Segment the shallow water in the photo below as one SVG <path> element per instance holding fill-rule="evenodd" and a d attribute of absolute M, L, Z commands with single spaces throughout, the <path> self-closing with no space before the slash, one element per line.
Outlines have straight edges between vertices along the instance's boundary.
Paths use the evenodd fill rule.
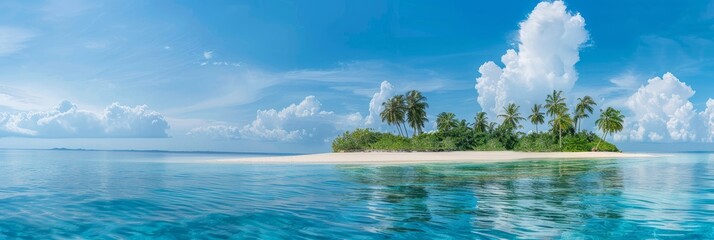
<path fill-rule="evenodd" d="M 714 155 L 704 153 L 675 155 L 659 158 L 607 160 L 539 160 L 484 164 L 431 164 L 408 166 L 267 165 L 207 164 L 199 162 L 223 156 L 191 154 L 116 152 L 0 150 L 0 238 L 122 238 L 139 239 L 210 238 L 315 239 L 328 238 L 371 239 L 376 238 L 421 239 L 445 238 L 458 239 L 520 238 L 541 239 L 659 238 L 714 239 Z"/>

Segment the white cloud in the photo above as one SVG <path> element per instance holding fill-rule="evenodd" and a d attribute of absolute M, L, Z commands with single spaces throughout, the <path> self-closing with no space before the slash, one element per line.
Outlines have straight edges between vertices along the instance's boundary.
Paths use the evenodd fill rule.
<path fill-rule="evenodd" d="M 617 141 L 623 141 L 676 141 L 687 142 L 704 140 L 712 135 L 710 128 L 707 134 L 697 134 L 704 125 L 700 119 L 705 119 L 704 124 L 708 121 L 712 111 L 709 107 L 709 101 L 707 110 L 698 115 L 689 99 L 696 93 L 692 88 L 670 73 L 666 73 L 661 77 L 656 77 L 648 80 L 647 84 L 642 86 L 626 100 L 625 105 L 632 114 L 625 119 L 625 129 L 614 137 Z"/>
<path fill-rule="evenodd" d="M 215 94 L 212 94 L 210 98 L 200 100 L 193 104 L 187 106 L 183 106 L 163 111 L 165 114 L 173 115 L 212 109 L 241 105 L 250 103 L 260 98 L 262 90 L 275 85 L 279 83 L 280 79 L 274 74 L 262 71 L 255 71 L 247 69 L 242 69 L 218 79 L 223 82 L 220 89 L 215 89 Z"/>
<path fill-rule="evenodd" d="M 484 111 L 490 114 L 492 118 L 509 102 L 514 102 L 522 106 L 528 106 L 537 102 L 543 102 L 547 94 L 554 90 L 561 90 L 568 92 L 573 86 L 579 75 L 573 66 L 579 61 L 579 51 L 589 38 L 585 25 L 585 20 L 577 13 L 573 14 L 567 11 L 566 7 L 562 1 L 542 2 L 538 4 L 525 21 L 521 22 L 517 41 L 518 45 L 517 49 L 510 49 L 501 57 L 502 67 L 491 61 L 485 63 L 478 69 L 481 76 L 477 78 L 475 87 L 478 93 L 478 101 Z"/>
<path fill-rule="evenodd" d="M 330 112 L 321 110 L 322 104 L 313 96 L 308 96 L 297 104 L 292 104 L 279 111 L 275 109 L 262 110 L 258 110 L 256 117 L 251 123 L 241 127 L 237 127 L 225 124 L 218 124 L 191 129 L 188 135 L 207 135 L 215 138 L 238 139 L 248 139 L 272 141 L 288 142 L 311 139 L 323 141 L 327 140 L 335 136 L 341 131 L 354 128 L 362 124 L 363 118 L 360 113 L 356 113 L 345 115 L 340 115 Z"/>
<path fill-rule="evenodd" d="M 335 68 L 329 69 L 305 69 L 286 72 L 280 74 L 281 78 L 288 82 L 301 81 L 313 81 L 330 83 L 331 88 L 340 91 L 350 91 L 357 95 L 371 97 L 374 92 L 374 84 L 387 79 L 392 83 L 401 87 L 397 90 L 410 90 L 414 89 L 424 92 L 428 92 L 450 90 L 463 90 L 463 85 L 452 79 L 450 77 L 428 69 L 418 69 L 403 65 L 389 62 L 372 60 L 374 61 L 357 61 L 341 63 Z"/>
<path fill-rule="evenodd" d="M 25 48 L 28 41 L 35 37 L 35 34 L 27 30 L 18 28 L 10 27 L 0 27 L 0 56 L 8 55 L 16 52 L 21 50 Z"/>
<path fill-rule="evenodd" d="M 240 139 L 240 128 L 235 126 L 228 125 L 223 123 L 213 125 L 198 127 L 193 129 L 188 132 L 187 135 L 205 135 L 215 139 Z"/>
<path fill-rule="evenodd" d="M 33 95 L 22 89 L 8 86 L 4 85 L 0 85 L 0 107 L 4 108 L 8 108 L 14 110 L 22 110 L 27 111 L 32 110 L 45 109 L 49 101 L 54 103 L 57 101 L 51 101 L 44 98 L 48 96 L 38 97 L 42 94 L 37 95 Z"/>
<path fill-rule="evenodd" d="M 622 89 L 631 89 L 636 88 L 641 84 L 638 80 L 638 76 L 633 73 L 629 71 L 628 71 L 614 77 L 609 80 L 609 81 L 615 85 L 615 88 Z"/>
<path fill-rule="evenodd" d="M 102 113 L 79 110 L 77 106 L 68 101 L 63 101 L 56 109 L 48 111 L 10 113 L 0 113 L 0 136 L 32 137 L 43 138 L 109 138 L 113 137 L 130 138 L 145 138 L 168 137 L 166 132 L 169 128 L 169 124 L 160 113 L 149 110 L 146 105 L 142 105 L 133 107 L 125 106 L 115 103 L 105 108 Z"/>
<path fill-rule="evenodd" d="M 213 56 L 213 51 L 204 51 L 203 53 L 203 57 L 207 60 L 212 58 Z"/>
<path fill-rule="evenodd" d="M 45 4 L 41 9 L 45 14 L 45 20 L 57 20 L 79 16 L 96 7 L 94 1 L 76 0 L 49 0 Z"/>
<path fill-rule="evenodd" d="M 714 140 L 714 99 L 709 98 L 706 103 L 706 107 L 705 111 L 701 112 L 700 115 L 704 123 L 704 125 L 706 130 L 705 135 L 703 140 L 707 142 L 713 142 Z"/>
<path fill-rule="evenodd" d="M 165 110 L 163 112 L 169 115 L 173 115 L 206 110 L 210 109 L 237 106 L 251 103 L 265 96 L 265 89 L 286 84 L 294 86 L 309 82 L 328 83 L 330 89 L 349 93 L 362 97 L 371 98 L 375 92 L 376 84 L 386 79 L 393 83 L 398 83 L 399 88 L 394 90 L 403 91 L 415 89 L 424 92 L 456 90 L 463 90 L 463 85 L 454 80 L 430 70 L 424 69 L 416 69 L 397 64 L 380 61 L 365 61 L 342 63 L 336 68 L 324 69 L 306 69 L 281 72 L 266 71 L 240 62 L 229 62 L 207 61 L 194 62 L 204 68 L 221 67 L 232 68 L 226 75 L 214 80 L 222 83 L 213 85 L 218 87 L 210 90 L 216 93 L 205 99 L 197 99 L 197 103 Z M 280 94 L 281 91 L 271 91 L 270 94 Z"/>
<path fill-rule="evenodd" d="M 383 109 L 382 103 L 394 95 L 394 90 L 392 85 L 387 81 L 383 81 L 380 86 L 379 92 L 375 93 L 370 101 L 369 106 L 369 114 L 366 119 L 365 124 L 366 126 L 373 127 L 381 123 L 381 119 L 380 114 Z"/>

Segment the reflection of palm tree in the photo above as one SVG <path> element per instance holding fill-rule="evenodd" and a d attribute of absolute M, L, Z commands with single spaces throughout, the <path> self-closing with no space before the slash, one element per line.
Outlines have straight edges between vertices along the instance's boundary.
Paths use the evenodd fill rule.
<path fill-rule="evenodd" d="M 561 161 L 526 161 L 511 163 L 489 164 L 441 165 L 375 167 L 339 167 L 341 173 L 348 177 L 347 181 L 356 182 L 365 188 L 349 192 L 356 195 L 356 201 L 371 201 L 351 203 L 349 205 L 370 206 L 381 215 L 377 224 L 390 226 L 380 230 L 388 233 L 414 231 L 413 224 L 433 223 L 435 218 L 458 218 L 467 220 L 467 235 L 473 232 L 513 232 L 509 229 L 494 223 L 505 222 L 510 226 L 519 225 L 536 232 L 545 232 L 547 227 L 567 225 L 576 228 L 580 227 L 572 224 L 585 221 L 592 217 L 615 219 L 623 218 L 619 208 L 602 208 L 592 207 L 588 202 L 597 201 L 599 205 L 617 205 L 623 188 L 623 177 L 620 169 L 609 160 L 599 161 L 563 160 Z M 450 229 L 457 226 L 437 226 Z M 590 229 L 577 229 L 587 233 Z M 533 219 L 538 219 L 538 225 L 534 224 Z M 539 238 L 548 238 L 552 236 L 543 235 Z"/>

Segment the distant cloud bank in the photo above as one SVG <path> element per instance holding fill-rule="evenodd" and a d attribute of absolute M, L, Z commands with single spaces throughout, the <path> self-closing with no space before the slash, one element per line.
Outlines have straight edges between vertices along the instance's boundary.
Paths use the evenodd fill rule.
<path fill-rule="evenodd" d="M 25 137 L 48 138 L 163 138 L 168 137 L 169 124 L 160 113 L 151 110 L 145 105 L 131 107 L 114 103 L 106 107 L 102 113 L 96 113 L 79 109 L 76 105 L 68 101 L 63 101 L 57 108 L 48 111 L 5 113 L 0 113 L 0 137 Z"/>
<path fill-rule="evenodd" d="M 246 139 L 285 142 L 293 142 L 299 140 L 309 140 L 328 141 L 342 131 L 346 130 L 350 130 L 363 125 L 363 118 L 360 113 L 356 113 L 345 115 L 338 115 L 333 112 L 321 110 L 322 105 L 315 96 L 308 96 L 299 103 L 289 105 L 281 110 L 271 109 L 257 111 L 256 118 L 249 124 L 239 127 L 226 124 L 217 124 L 195 128 L 188 132 L 188 135 L 203 135 L 219 139 Z"/>
<path fill-rule="evenodd" d="M 635 141 L 668 142 L 676 141 L 681 142 L 694 142 L 699 141 L 710 142 L 714 141 L 714 98 L 708 100 L 704 111 L 698 113 L 689 99 L 695 94 L 694 90 L 669 72 L 660 77 L 655 77 L 648 80 L 646 85 L 641 86 L 635 93 L 628 98 L 625 104 L 632 114 L 626 118 L 624 131 L 614 136 L 617 141 Z"/>

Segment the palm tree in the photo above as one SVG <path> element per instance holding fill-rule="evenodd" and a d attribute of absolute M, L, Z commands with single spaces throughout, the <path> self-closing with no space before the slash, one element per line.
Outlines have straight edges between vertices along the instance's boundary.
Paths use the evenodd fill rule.
<path fill-rule="evenodd" d="M 406 93 L 406 116 L 409 126 L 413 128 L 413 136 L 421 134 L 424 127 L 424 123 L 429 121 L 426 115 L 426 109 L 430 106 L 426 102 L 427 98 L 422 95 L 422 93 L 416 90 L 412 90 Z"/>
<path fill-rule="evenodd" d="M 598 143 L 594 149 L 598 149 L 601 141 L 606 138 L 607 134 L 613 134 L 619 132 L 623 129 L 624 115 L 622 115 L 620 111 L 615 109 L 611 107 L 609 107 L 604 111 L 601 110 L 600 118 L 596 120 L 596 126 L 603 132 L 603 136 Z"/>
<path fill-rule="evenodd" d="M 561 96 L 563 91 L 559 91 L 553 90 L 553 93 L 547 96 L 546 101 L 546 103 L 544 107 L 548 110 L 546 112 L 549 116 L 553 117 L 558 113 L 564 110 L 562 108 L 566 108 L 565 99 Z"/>
<path fill-rule="evenodd" d="M 580 130 L 580 121 L 581 119 L 589 117 L 593 112 L 593 106 L 597 105 L 597 103 L 589 96 L 585 96 L 582 98 L 577 98 L 578 102 L 575 108 L 575 112 L 573 118 L 574 119 L 576 128 L 579 133 Z"/>
<path fill-rule="evenodd" d="M 399 125 L 403 127 L 403 131 L 405 136 L 408 137 L 408 135 L 407 128 L 405 122 L 405 115 L 407 110 L 405 96 L 403 95 L 396 95 L 395 97 L 394 95 L 395 101 L 395 105 L 399 108 L 401 113 L 401 117 L 399 119 Z"/>
<path fill-rule="evenodd" d="M 516 129 L 522 127 L 518 124 L 521 120 L 525 120 L 525 118 L 521 117 L 519 111 L 520 107 L 513 103 L 511 103 L 505 107 L 504 108 L 505 113 L 498 115 L 498 117 L 502 117 L 503 119 L 502 126 L 506 127 L 511 130 Z"/>
<path fill-rule="evenodd" d="M 532 112 L 532 114 L 528 116 L 530 122 L 534 124 L 536 129 L 536 132 L 538 132 L 538 126 L 539 124 L 543 124 L 545 120 L 544 114 L 541 111 L 542 105 L 538 104 L 534 104 L 534 105 L 531 110 Z"/>
<path fill-rule="evenodd" d="M 456 128 L 457 125 L 456 116 L 454 113 L 441 112 L 437 117 L 436 124 L 437 122 L 437 128 L 439 132 L 445 132 L 455 128 Z"/>
<path fill-rule="evenodd" d="M 488 131 L 489 133 L 493 133 L 497 127 L 498 127 L 496 122 L 490 122 L 488 125 Z"/>
<path fill-rule="evenodd" d="M 403 96 L 399 95 L 393 97 L 382 103 L 382 105 L 384 108 L 380 114 L 381 120 L 389 125 L 396 125 L 400 136 L 403 136 L 401 125 L 404 121 L 405 109 L 403 103 L 404 103 Z"/>
<path fill-rule="evenodd" d="M 477 132 L 485 132 L 488 130 L 489 126 L 489 124 L 487 116 L 485 112 L 479 112 L 475 118 L 474 119 L 474 130 Z"/>
<path fill-rule="evenodd" d="M 562 133 L 563 129 L 566 129 L 573 125 L 573 121 L 570 116 L 567 112 L 567 108 L 566 110 L 556 113 L 554 117 L 550 122 L 550 123 L 553 127 L 554 130 L 557 129 L 559 136 L 559 146 L 562 150 Z"/>
<path fill-rule="evenodd" d="M 461 131 L 469 130 L 468 129 L 471 123 L 469 123 L 464 119 L 461 120 L 457 122 L 457 127 L 455 127 Z"/>

